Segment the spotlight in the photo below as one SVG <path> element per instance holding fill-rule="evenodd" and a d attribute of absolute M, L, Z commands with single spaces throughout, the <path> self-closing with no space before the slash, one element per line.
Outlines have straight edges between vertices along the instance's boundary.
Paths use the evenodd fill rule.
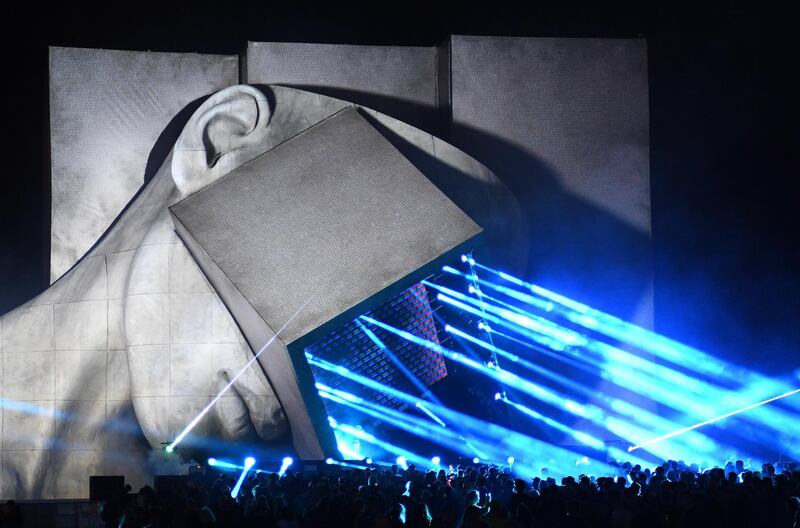
<path fill-rule="evenodd" d="M 507 459 L 507 463 L 510 465 L 513 465 L 515 461 L 515 458 L 513 456 L 509 456 Z"/>
<path fill-rule="evenodd" d="M 467 263 L 468 259 L 467 255 L 463 255 L 463 253 L 460 258 L 460 259 L 462 263 Z"/>
<path fill-rule="evenodd" d="M 365 459 L 366 464 L 370 465 L 373 464 L 373 459 L 368 457 L 368 458 Z"/>
<path fill-rule="evenodd" d="M 441 460 L 439 456 L 434 456 L 431 460 L 432 464 L 439 467 Z"/>
<path fill-rule="evenodd" d="M 473 285 L 469 285 L 468 287 L 468 291 L 470 294 L 474 294 L 476 293 L 476 289 Z"/>
<path fill-rule="evenodd" d="M 166 452 L 168 453 L 172 453 L 174 450 L 174 449 L 173 445 L 168 445 L 166 448 Z"/>
<path fill-rule="evenodd" d="M 208 466 L 214 467 L 217 463 L 217 460 L 214 458 L 208 458 L 207 462 Z"/>
<path fill-rule="evenodd" d="M 495 393 L 494 398 L 495 400 L 499 400 L 503 397 L 502 396 L 500 392 L 496 392 L 498 393 Z"/>
<path fill-rule="evenodd" d="M 234 500 L 238 497 L 240 490 L 248 472 L 252 468 L 256 461 L 253 457 L 247 457 L 244 461 L 244 467 L 231 493 L 231 496 Z"/>
<path fill-rule="evenodd" d="M 407 470 L 408 469 L 406 457 L 402 456 L 398 456 L 396 460 L 396 464 L 402 468 L 403 470 Z"/>
<path fill-rule="evenodd" d="M 478 464 L 480 463 L 480 459 L 478 457 L 474 457 L 472 460 L 474 464 Z"/>
<path fill-rule="evenodd" d="M 292 458 L 287 456 L 283 459 L 282 464 L 279 470 L 278 474 L 279 476 L 283 476 L 288 468 L 293 464 L 293 460 Z"/>
<path fill-rule="evenodd" d="M 327 464 L 330 465 L 334 463 L 334 462 L 333 458 L 329 457 L 325 460 L 326 465 Z"/>

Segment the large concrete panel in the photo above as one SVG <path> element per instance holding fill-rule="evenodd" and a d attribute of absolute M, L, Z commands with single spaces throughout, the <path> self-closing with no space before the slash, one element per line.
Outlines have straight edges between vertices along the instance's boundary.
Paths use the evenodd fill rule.
<path fill-rule="evenodd" d="M 86 252 L 143 184 L 146 168 L 157 169 L 162 159 L 154 159 L 167 153 L 181 129 L 165 131 L 176 136 L 164 142 L 164 152 L 151 152 L 172 119 L 191 102 L 238 81 L 238 58 L 234 56 L 142 52 L 52 47 L 50 51 L 50 122 L 52 191 L 51 224 L 51 282 L 55 281 Z"/>
<path fill-rule="evenodd" d="M 300 43 L 249 42 L 247 50 L 247 67 L 245 81 L 251 84 L 278 84 L 296 87 L 353 102 L 379 111 L 429 131 L 435 131 L 437 124 L 437 49 L 432 47 L 368 46 Z"/>
<path fill-rule="evenodd" d="M 452 137 L 454 144 L 478 158 L 499 176 L 519 201 L 528 238 L 524 243 L 484 257 L 562 292 L 648 326 L 652 324 L 648 110 L 647 52 L 644 40 L 536 38 L 453 36 L 451 40 Z"/>

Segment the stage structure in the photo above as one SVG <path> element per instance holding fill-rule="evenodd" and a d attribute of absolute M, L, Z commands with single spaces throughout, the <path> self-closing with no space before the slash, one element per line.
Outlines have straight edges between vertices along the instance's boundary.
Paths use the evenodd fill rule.
<path fill-rule="evenodd" d="M 419 282 L 466 250 L 480 248 L 497 267 L 547 277 L 560 261 L 578 262 L 581 240 L 603 238 L 615 251 L 601 255 L 579 278 L 571 294 L 602 298 L 627 279 L 614 313 L 649 323 L 650 266 L 642 257 L 649 245 L 646 76 L 643 41 L 454 37 L 438 48 L 415 48 L 249 43 L 245 58 L 53 48 L 50 55 L 52 203 L 51 288 L 2 317 L 2 472 L 0 498 L 86 498 L 89 475 L 123 474 L 134 487 L 150 482 L 154 473 L 172 470 L 159 454 L 285 323 L 290 322 L 188 435 L 185 448 L 290 450 L 302 458 L 324 458 L 337 448 L 315 385 L 324 374 L 304 360 L 308 353 L 333 362 L 339 342 L 357 348 L 364 335 L 358 317 L 365 312 L 436 342 L 441 332 L 431 311 L 430 294 Z M 444 357 L 424 347 L 394 344 L 424 386 L 399 388 L 419 395 L 449 374 Z M 379 374 L 362 360 L 352 371 Z M 400 378 L 384 361 L 385 381 Z M 600 81 L 604 97 L 591 99 Z"/>

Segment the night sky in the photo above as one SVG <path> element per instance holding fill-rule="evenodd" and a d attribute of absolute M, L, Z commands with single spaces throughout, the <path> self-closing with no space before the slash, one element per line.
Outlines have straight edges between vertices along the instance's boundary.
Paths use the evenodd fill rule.
<path fill-rule="evenodd" d="M 398 2 L 368 9 L 276 7 L 265 1 L 251 7 L 222 3 L 226 11 L 205 11 L 200 6 L 148 8 L 126 4 L 127 12 L 78 10 L 73 4 L 4 16 L 5 85 L 12 93 L 4 101 L 4 146 L 0 260 L 0 313 L 6 312 L 46 288 L 48 275 L 49 211 L 47 92 L 47 45 L 182 52 L 239 53 L 249 40 L 395 45 L 437 45 L 449 34 L 647 38 L 649 56 L 652 208 L 655 261 L 656 324 L 659 331 L 773 375 L 800 368 L 800 231 L 796 157 L 799 151 L 797 85 L 793 80 L 798 61 L 790 14 L 754 6 L 721 8 L 617 7 L 564 8 L 561 1 L 520 9 L 499 7 L 496 2 L 461 3 L 458 11 Z"/>

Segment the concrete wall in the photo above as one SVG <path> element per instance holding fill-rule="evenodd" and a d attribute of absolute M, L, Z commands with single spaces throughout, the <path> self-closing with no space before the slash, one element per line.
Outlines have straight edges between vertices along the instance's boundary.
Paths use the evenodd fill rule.
<path fill-rule="evenodd" d="M 173 118 L 193 101 L 238 81 L 238 56 L 161 53 L 52 47 L 49 61 L 50 93 L 51 187 L 52 191 L 50 276 L 52 283 L 75 263 L 93 244 L 143 184 L 146 175 L 152 177 L 180 131 L 167 128 Z M 156 153 L 152 150 L 166 128 L 167 135 L 173 134 Z"/>
<path fill-rule="evenodd" d="M 651 252 L 647 57 L 645 41 L 630 39 L 579 39 L 451 36 L 450 45 L 452 142 L 488 166 L 509 187 L 523 211 L 527 241 L 486 257 L 550 288 L 648 327 L 652 325 L 652 259 Z"/>
<path fill-rule="evenodd" d="M 248 42 L 245 81 L 251 84 L 279 84 L 300 88 L 338 98 L 371 108 L 433 133 L 438 123 L 438 49 L 431 47 L 369 46 L 293 43 Z"/>

